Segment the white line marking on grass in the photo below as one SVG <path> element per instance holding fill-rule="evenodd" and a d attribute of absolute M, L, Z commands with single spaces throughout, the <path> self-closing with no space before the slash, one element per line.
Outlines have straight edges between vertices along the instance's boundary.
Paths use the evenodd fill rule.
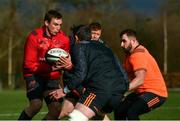
<path fill-rule="evenodd" d="M 5 117 L 18 116 L 21 114 L 19 113 L 2 113 L 1 112 L 0 117 Z M 172 109 L 172 110 L 175 109 L 180 109 L 180 106 L 176 106 L 178 107 L 161 107 L 157 109 L 163 110 L 167 110 Z M 48 112 L 40 112 L 37 114 L 42 115 L 43 115 L 47 113 Z"/>
<path fill-rule="evenodd" d="M 4 117 L 17 116 L 21 114 L 19 113 L 7 113 L 5 114 L 0 114 L 0 117 Z M 40 112 L 37 114 L 43 115 L 47 113 L 48 112 Z"/>
<path fill-rule="evenodd" d="M 0 114 L 0 117 L 5 117 L 18 116 L 21 114 L 19 113 L 3 113 L 5 114 Z M 178 107 L 161 107 L 158 109 L 163 110 L 176 109 L 180 109 L 180 106 L 176 106 Z M 37 114 L 42 115 L 43 115 L 47 113 L 48 112 L 40 112 Z"/>

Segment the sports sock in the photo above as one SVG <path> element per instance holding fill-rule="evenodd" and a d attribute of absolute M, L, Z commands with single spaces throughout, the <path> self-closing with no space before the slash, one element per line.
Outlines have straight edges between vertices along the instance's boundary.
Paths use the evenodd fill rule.
<path fill-rule="evenodd" d="M 82 114 L 79 110 L 75 109 L 69 114 L 69 118 L 68 121 L 88 121 L 88 119 L 83 113 Z"/>

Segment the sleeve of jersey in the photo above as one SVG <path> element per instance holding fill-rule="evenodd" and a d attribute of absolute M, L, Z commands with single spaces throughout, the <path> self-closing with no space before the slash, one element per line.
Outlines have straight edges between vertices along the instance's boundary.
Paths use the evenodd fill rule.
<path fill-rule="evenodd" d="M 46 63 L 40 64 L 38 60 L 38 55 L 37 44 L 38 44 L 36 40 L 36 37 L 35 36 L 30 34 L 27 38 L 24 48 L 24 65 L 23 67 L 25 72 L 32 73 L 47 73 L 51 71 L 51 67 L 50 65 Z"/>
<path fill-rule="evenodd" d="M 70 42 L 69 37 L 66 36 L 65 33 L 62 34 L 63 38 L 64 48 L 63 49 L 68 52 L 70 52 Z"/>
<path fill-rule="evenodd" d="M 65 50 L 68 52 L 70 52 L 70 41 L 68 37 L 66 37 L 67 41 L 66 42 Z"/>
<path fill-rule="evenodd" d="M 145 54 L 142 52 L 138 52 L 133 54 L 132 54 L 130 58 L 130 63 L 132 64 L 133 68 L 134 71 L 138 70 L 143 69 L 147 70 L 147 63 L 148 59 L 147 61 Z"/>
<path fill-rule="evenodd" d="M 86 76 L 87 72 L 87 64 L 84 51 L 82 47 L 80 46 L 76 46 L 73 48 L 72 59 L 73 65 L 74 65 L 72 70 L 70 71 L 65 71 L 64 76 L 64 80 L 66 80 L 66 83 L 69 89 L 72 90 L 77 90 L 77 89 L 81 84 L 84 80 Z"/>

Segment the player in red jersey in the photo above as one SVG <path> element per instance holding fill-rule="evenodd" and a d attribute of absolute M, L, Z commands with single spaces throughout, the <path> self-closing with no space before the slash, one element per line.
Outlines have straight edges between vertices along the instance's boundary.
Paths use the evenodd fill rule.
<path fill-rule="evenodd" d="M 56 64 L 50 64 L 46 62 L 45 58 L 45 54 L 49 49 L 54 48 L 61 48 L 68 52 L 69 52 L 70 48 L 70 46 L 69 39 L 61 29 L 62 21 L 62 16 L 59 12 L 54 10 L 50 10 L 45 14 L 44 21 L 44 26 L 41 27 L 36 29 L 28 35 L 26 42 L 24 46 L 24 57 L 23 70 L 24 78 L 26 81 L 27 96 L 29 100 L 29 105 L 24 109 L 19 117 L 19 120 L 29 120 L 33 118 L 40 110 L 42 106 L 43 102 L 43 97 L 48 107 L 48 112 L 44 119 L 49 119 L 54 120 L 58 118 L 59 112 L 59 107 L 60 103 L 57 101 L 50 99 L 48 95 L 51 91 L 55 90 L 60 88 L 60 82 L 59 80 L 61 76 L 61 70 L 64 69 L 70 69 L 72 65 L 71 63 L 70 56 L 67 59 L 67 63 L 61 65 L 60 66 L 58 61 Z"/>

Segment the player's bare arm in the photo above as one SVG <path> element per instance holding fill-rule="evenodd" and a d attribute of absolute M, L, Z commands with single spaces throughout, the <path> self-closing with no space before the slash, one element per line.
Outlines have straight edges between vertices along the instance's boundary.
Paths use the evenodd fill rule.
<path fill-rule="evenodd" d="M 146 70 L 142 69 L 135 71 L 135 78 L 131 81 L 129 86 L 129 90 L 133 90 L 137 88 L 139 86 L 143 84 L 146 73 Z"/>

